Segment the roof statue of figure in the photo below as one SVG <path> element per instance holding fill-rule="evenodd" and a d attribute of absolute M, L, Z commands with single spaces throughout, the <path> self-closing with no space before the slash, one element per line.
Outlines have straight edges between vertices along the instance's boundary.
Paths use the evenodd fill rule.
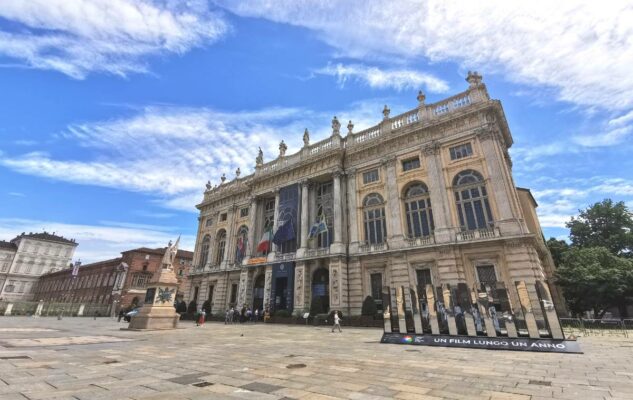
<path fill-rule="evenodd" d="M 287 146 L 283 140 L 280 142 L 279 149 L 279 153 L 280 151 L 279 157 L 284 157 L 287 150 Z"/>
<path fill-rule="evenodd" d="M 309 132 L 307 128 L 306 127 L 303 136 L 304 147 L 310 146 L 309 145 L 310 138 L 309 136 Z"/>
<path fill-rule="evenodd" d="M 171 239 L 169 242 L 162 260 L 162 267 L 164 268 L 173 269 L 173 263 L 175 259 L 176 255 L 178 251 L 178 247 L 180 239 L 180 235 L 174 244 L 172 244 Z"/>
<path fill-rule="evenodd" d="M 256 167 L 263 165 L 263 152 L 261 148 L 259 146 L 258 155 L 256 158 Z"/>
<path fill-rule="evenodd" d="M 210 181 L 207 181 L 206 185 L 206 189 L 209 190 L 213 189 L 212 188 L 212 186 L 210 182 Z"/>
<path fill-rule="evenodd" d="M 226 177 L 225 173 L 223 173 L 220 179 L 221 179 L 221 181 L 220 185 L 224 183 L 226 179 Z"/>
<path fill-rule="evenodd" d="M 238 167 L 235 172 L 236 178 L 240 178 L 239 177 L 241 173 L 241 171 L 239 167 Z"/>

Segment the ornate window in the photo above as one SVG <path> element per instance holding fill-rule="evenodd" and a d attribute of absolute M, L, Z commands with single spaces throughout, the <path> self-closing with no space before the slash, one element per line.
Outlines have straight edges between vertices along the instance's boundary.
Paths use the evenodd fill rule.
<path fill-rule="evenodd" d="M 248 216 L 249 214 L 249 208 L 247 207 L 245 207 L 240 209 L 240 218 L 243 218 Z"/>
<path fill-rule="evenodd" d="M 237 233 L 236 241 L 235 258 L 235 263 L 241 263 L 246 253 L 248 238 L 248 226 L 242 225 L 239 229 Z"/>
<path fill-rule="evenodd" d="M 363 173 L 363 183 L 366 184 L 378 181 L 379 179 L 379 174 L 378 169 L 373 169 L 375 170 L 368 171 Z"/>
<path fill-rule="evenodd" d="M 459 159 L 468 157 L 472 155 L 473 153 L 472 147 L 470 143 L 466 143 L 456 146 L 452 147 L 449 149 L 451 160 L 457 160 Z"/>
<path fill-rule="evenodd" d="M 378 193 L 373 193 L 366 196 L 363 202 L 364 223 L 365 237 L 366 242 L 370 244 L 376 244 L 384 242 L 386 234 L 386 224 L 384 202 L 382 197 Z"/>
<path fill-rule="evenodd" d="M 403 171 L 407 171 L 420 168 L 420 161 L 419 157 L 409 159 L 405 160 L 402 161 L 402 169 Z"/>
<path fill-rule="evenodd" d="M 472 230 L 485 228 L 493 225 L 494 223 L 488 200 L 487 192 L 483 178 L 479 173 L 473 170 L 465 170 L 456 175 L 453 181 L 453 185 L 460 225 L 462 230 Z"/>
<path fill-rule="evenodd" d="M 202 242 L 201 246 L 200 259 L 200 267 L 204 267 L 207 263 L 209 258 L 210 240 L 210 236 L 209 235 L 205 235 Z"/>
<path fill-rule="evenodd" d="M 142 288 L 146 287 L 148 282 L 151 277 L 151 274 L 147 273 L 134 273 L 132 277 L 132 287 L 138 288 Z"/>
<path fill-rule="evenodd" d="M 489 285 L 492 287 L 494 287 L 497 280 L 495 269 L 493 265 L 481 265 L 476 267 L 477 275 L 478 282 L 483 285 Z"/>
<path fill-rule="evenodd" d="M 333 242 L 334 236 L 333 238 L 334 233 L 332 228 L 333 220 L 333 184 L 332 181 L 318 184 L 316 188 L 316 205 L 317 209 L 316 214 L 316 222 L 324 220 L 327 227 L 327 232 L 322 232 L 317 235 L 317 247 L 321 248 L 328 247 Z"/>
<path fill-rule="evenodd" d="M 407 224 L 408 234 L 409 237 L 417 237 L 428 236 L 434 231 L 434 224 L 428 188 L 423 182 L 417 182 L 412 184 L 406 189 L 404 199 Z"/>
<path fill-rule="evenodd" d="M 223 229 L 217 233 L 216 242 L 216 263 L 217 265 L 221 264 L 224 259 L 224 255 L 226 244 L 226 235 L 227 237 L 226 231 Z"/>

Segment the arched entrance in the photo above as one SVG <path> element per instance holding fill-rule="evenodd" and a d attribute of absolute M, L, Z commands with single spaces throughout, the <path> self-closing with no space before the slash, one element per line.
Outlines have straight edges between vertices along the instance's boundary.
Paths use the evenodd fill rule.
<path fill-rule="evenodd" d="M 321 310 L 314 310 L 312 306 L 311 308 L 315 311 L 319 313 L 325 313 L 329 312 L 329 270 L 325 268 L 321 267 L 315 271 L 312 277 L 312 283 L 311 287 L 312 297 L 312 303 L 321 302 Z"/>
<path fill-rule="evenodd" d="M 264 293 L 265 279 L 265 273 L 260 273 L 255 279 L 253 287 L 253 309 L 263 310 Z"/>

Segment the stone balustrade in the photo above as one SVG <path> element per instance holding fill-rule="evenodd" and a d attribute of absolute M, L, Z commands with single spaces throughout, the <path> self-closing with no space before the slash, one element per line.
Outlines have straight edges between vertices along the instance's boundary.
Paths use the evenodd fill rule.
<path fill-rule="evenodd" d="M 307 248 L 306 253 L 305 252 L 306 257 L 316 257 L 329 255 L 330 251 L 329 247 L 322 247 L 324 248 L 308 249 Z"/>
<path fill-rule="evenodd" d="M 456 236 L 456 241 L 460 242 L 484 239 L 496 238 L 501 236 L 499 229 L 495 227 L 473 230 L 468 231 L 458 232 Z"/>
<path fill-rule="evenodd" d="M 388 244 L 385 242 L 381 243 L 372 244 L 366 243 L 359 246 L 359 252 L 364 253 L 383 251 L 388 250 Z"/>
<path fill-rule="evenodd" d="M 395 117 L 391 118 L 391 126 L 392 130 L 395 130 L 411 124 L 420 121 L 419 110 L 415 109 L 416 110 L 409 111 L 405 113 Z"/>
<path fill-rule="evenodd" d="M 435 244 L 435 239 L 432 233 L 431 235 L 427 236 L 420 237 L 414 238 L 406 238 L 405 241 L 405 246 L 408 247 L 418 247 L 431 245 Z"/>

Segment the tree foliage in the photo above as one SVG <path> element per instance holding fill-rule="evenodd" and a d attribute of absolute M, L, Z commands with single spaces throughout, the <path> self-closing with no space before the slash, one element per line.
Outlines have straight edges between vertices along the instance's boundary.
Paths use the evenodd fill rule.
<path fill-rule="evenodd" d="M 570 311 L 575 314 L 580 314 L 587 310 L 593 309 L 596 318 L 601 318 L 608 308 L 618 306 L 622 317 L 626 316 L 626 303 L 627 297 L 633 296 L 633 260 L 614 255 L 607 247 L 589 247 L 583 248 L 573 247 L 564 254 L 562 262 L 556 273 L 557 283 L 563 290 Z"/>
<path fill-rule="evenodd" d="M 554 261 L 555 265 L 557 268 L 561 265 L 564 253 L 569 249 L 569 244 L 563 240 L 558 240 L 552 237 L 546 241 L 548 247 Z"/>
<path fill-rule="evenodd" d="M 627 257 L 633 257 L 633 215 L 622 201 L 615 203 L 610 199 L 606 199 L 601 202 L 596 203 L 585 210 L 580 210 L 580 214 L 577 218 L 573 217 L 566 225 L 570 230 L 570 239 L 573 246 L 581 248 L 592 247 L 603 247 L 609 250 L 612 254 Z"/>

